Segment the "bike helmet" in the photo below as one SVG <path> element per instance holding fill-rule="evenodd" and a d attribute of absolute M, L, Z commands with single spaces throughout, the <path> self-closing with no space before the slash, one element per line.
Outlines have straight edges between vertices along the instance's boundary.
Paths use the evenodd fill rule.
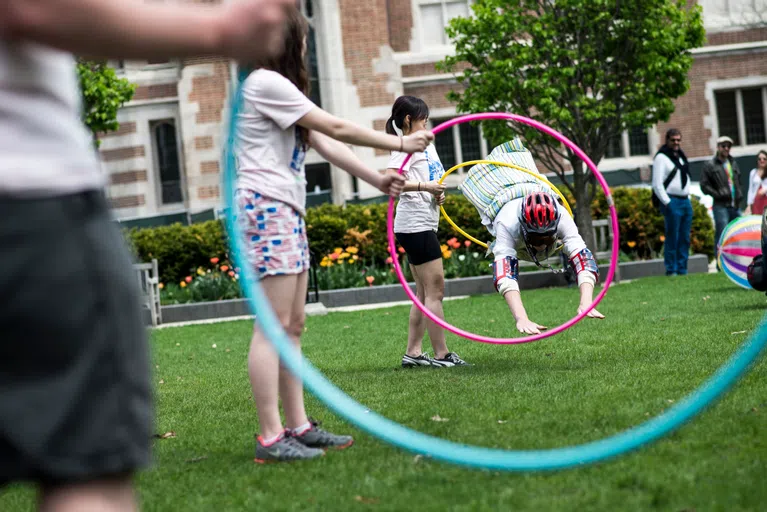
<path fill-rule="evenodd" d="M 541 259 L 546 260 L 554 249 L 556 244 L 556 236 L 560 215 L 555 197 L 550 193 L 540 191 L 527 194 L 523 199 L 519 217 L 520 230 L 527 252 L 536 265 L 543 266 L 540 262 Z M 538 250 L 539 246 L 545 246 L 543 250 Z"/>
<path fill-rule="evenodd" d="M 539 191 L 527 194 L 524 198 L 520 214 L 519 220 L 525 235 L 532 234 L 544 236 L 552 236 L 556 234 L 560 217 L 556 199 L 552 194 L 545 192 Z"/>

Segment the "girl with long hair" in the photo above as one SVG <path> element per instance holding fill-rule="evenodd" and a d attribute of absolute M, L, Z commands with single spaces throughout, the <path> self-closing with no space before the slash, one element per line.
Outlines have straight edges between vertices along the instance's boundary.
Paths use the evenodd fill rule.
<path fill-rule="evenodd" d="M 747 201 L 746 215 L 752 214 L 757 215 L 761 215 L 767 205 L 767 151 L 762 150 L 757 155 L 757 166 L 751 170 L 749 177 L 749 185 Z"/>
<path fill-rule="evenodd" d="M 439 220 L 439 206 L 445 201 L 445 186 L 437 182 L 445 172 L 434 145 L 430 144 L 427 148 L 413 154 L 403 171 L 406 181 L 397 206 L 394 223 L 394 231 L 398 242 L 406 252 L 411 272 L 415 279 L 417 296 L 426 307 L 440 318 L 444 318 L 442 303 L 444 295 L 444 274 L 440 244 L 436 234 Z M 403 367 L 435 366 L 442 367 L 462 366 L 468 364 L 455 353 L 448 350 L 443 329 L 425 317 L 414 304 L 410 311 L 407 348 L 401 362 Z M 400 96 L 394 103 L 391 116 L 386 123 L 386 132 L 402 137 L 425 129 L 429 114 L 428 106 L 422 99 L 411 96 Z M 408 155 L 401 151 L 393 151 L 387 167 L 390 175 L 395 175 Z M 422 340 L 427 329 L 435 357 L 430 356 L 422 350 Z"/>
<path fill-rule="evenodd" d="M 243 230 L 248 259 L 283 327 L 299 349 L 305 319 L 304 311 L 310 258 L 304 219 L 306 194 L 304 156 L 310 146 L 329 162 L 366 181 L 386 194 L 398 196 L 405 181 L 400 177 L 381 174 L 365 166 L 345 144 L 352 144 L 411 153 L 424 150 L 434 135 L 423 130 L 404 136 L 386 135 L 333 116 L 314 105 L 308 98 L 309 83 L 305 60 L 307 24 L 297 8 L 289 8 L 283 56 L 260 63 L 243 81 L 243 106 L 236 124 L 235 148 L 238 170 L 236 199 L 238 220 Z M 304 405 L 302 382 L 281 366 L 277 354 L 257 325 L 252 337 L 248 359 L 248 369 L 259 418 L 260 434 L 257 438 L 255 460 L 260 463 L 313 458 L 322 455 L 327 448 L 345 448 L 353 443 L 352 437 L 329 433 L 308 418 Z M 283 428 L 278 404 L 281 397 L 287 428 Z"/>

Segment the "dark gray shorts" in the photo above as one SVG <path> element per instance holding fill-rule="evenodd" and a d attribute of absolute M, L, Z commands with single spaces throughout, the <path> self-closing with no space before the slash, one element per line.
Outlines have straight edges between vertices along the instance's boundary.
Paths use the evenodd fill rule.
<path fill-rule="evenodd" d="M 129 472 L 149 464 L 152 415 L 148 345 L 141 315 L 137 285 L 124 239 L 111 218 L 105 198 L 99 191 L 44 199 L 19 199 L 0 196 L 0 485 L 15 480 L 33 480 L 47 484 L 73 482 Z"/>

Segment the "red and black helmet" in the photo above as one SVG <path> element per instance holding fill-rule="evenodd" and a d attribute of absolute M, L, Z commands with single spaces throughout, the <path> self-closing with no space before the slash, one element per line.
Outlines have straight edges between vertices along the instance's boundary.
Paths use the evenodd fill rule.
<path fill-rule="evenodd" d="M 556 199 L 552 194 L 545 192 L 540 191 L 527 194 L 524 198 L 523 204 L 520 213 L 519 220 L 523 227 L 523 233 L 547 236 L 552 236 L 556 234 L 560 217 Z"/>

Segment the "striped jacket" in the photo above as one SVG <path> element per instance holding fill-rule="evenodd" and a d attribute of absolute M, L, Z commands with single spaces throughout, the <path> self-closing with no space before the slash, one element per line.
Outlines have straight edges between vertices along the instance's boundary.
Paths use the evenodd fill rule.
<path fill-rule="evenodd" d="M 513 199 L 520 198 L 533 191 L 545 191 L 553 194 L 554 190 L 546 184 L 547 180 L 542 180 L 534 177 L 529 174 L 513 168 L 491 164 L 477 164 L 470 168 L 464 181 L 459 187 L 464 196 L 473 204 L 479 213 L 483 223 L 494 237 L 493 221 L 503 206 Z M 517 136 L 513 140 L 503 143 L 492 150 L 487 160 L 513 164 L 540 175 L 531 153 L 524 146 Z"/>

